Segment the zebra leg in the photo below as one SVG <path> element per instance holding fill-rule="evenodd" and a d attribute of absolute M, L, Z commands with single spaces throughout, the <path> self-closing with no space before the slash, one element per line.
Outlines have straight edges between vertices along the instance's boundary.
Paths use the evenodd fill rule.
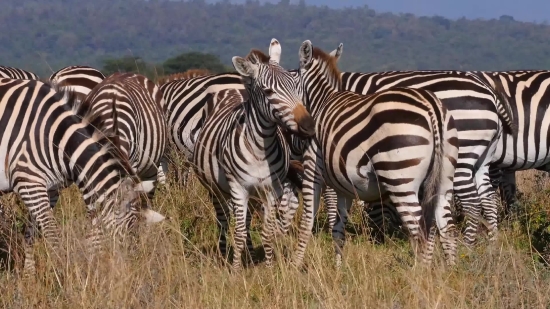
<path fill-rule="evenodd" d="M 303 164 L 304 170 L 304 174 L 302 188 L 302 194 L 304 209 L 300 222 L 298 241 L 298 246 L 292 259 L 294 266 L 299 267 L 302 265 L 308 241 L 312 234 L 314 216 L 317 212 L 319 205 L 322 186 L 325 184 L 322 176 L 323 170 L 322 168 L 323 160 L 320 155 L 321 154 L 316 141 L 313 138 L 309 143 L 304 154 L 304 160 Z"/>
<path fill-rule="evenodd" d="M 280 203 L 277 209 L 278 216 L 276 233 L 279 237 L 287 234 L 294 218 L 294 216 L 299 206 L 298 193 L 298 189 L 293 185 L 289 182 L 284 182 L 283 195 L 281 199 Z"/>
<path fill-rule="evenodd" d="M 227 259 L 227 243 L 226 234 L 228 231 L 229 224 L 228 223 L 228 215 L 230 211 L 229 207 L 227 203 L 223 203 L 216 195 L 211 194 L 211 198 L 215 209 L 217 222 L 216 221 L 219 231 L 219 235 L 218 246 L 219 252 L 223 259 Z"/>
<path fill-rule="evenodd" d="M 33 248 L 36 235 L 37 231 L 37 225 L 36 221 L 33 217 L 29 211 L 28 221 L 25 225 L 24 229 L 25 249 L 25 258 L 24 265 L 25 275 L 27 276 L 35 272 L 35 262 L 33 252 Z M 59 190 L 56 189 L 48 191 L 49 203 L 52 210 L 57 203 L 59 198 Z"/>
<path fill-rule="evenodd" d="M 489 238 L 493 240 L 495 236 L 496 238 L 498 219 L 498 211 L 497 198 L 495 190 L 493 186 L 491 185 L 489 177 L 489 165 L 485 165 L 480 168 L 476 174 L 477 191 L 480 196 L 482 202 L 483 218 L 487 221 L 489 233 Z"/>
<path fill-rule="evenodd" d="M 332 231 L 337 220 L 337 195 L 333 188 L 326 186 L 325 189 L 323 196 L 324 202 L 324 204 L 326 208 L 328 220 L 329 228 L 330 231 Z"/>
<path fill-rule="evenodd" d="M 261 235 L 264 248 L 265 251 L 266 265 L 269 269 L 273 266 L 274 246 L 273 242 L 274 238 L 275 223 L 276 217 L 275 209 L 276 203 L 277 198 L 275 192 L 268 192 L 266 195 L 267 200 L 264 204 L 265 208 L 264 211 L 263 226 Z"/>
<path fill-rule="evenodd" d="M 236 182 L 229 180 L 231 189 L 231 202 L 233 206 L 235 221 L 234 243 L 235 243 L 232 267 L 233 271 L 237 272 L 241 270 L 242 266 L 241 258 L 243 250 L 246 244 L 247 236 L 247 231 L 246 224 L 248 211 L 249 193 Z"/>
<path fill-rule="evenodd" d="M 167 179 L 166 175 L 168 172 L 168 160 L 167 156 L 163 156 L 160 161 L 160 165 L 158 168 L 156 182 L 157 180 L 157 185 L 161 185 L 166 186 L 167 184 Z"/>
<path fill-rule="evenodd" d="M 258 209 L 258 207 L 257 202 L 253 202 L 251 203 L 255 206 L 247 208 L 246 225 L 246 232 L 247 230 L 246 238 L 247 258 L 249 258 L 249 261 L 253 263 L 254 262 L 256 257 L 255 254 L 254 246 L 253 245 L 250 231 L 251 223 L 253 216 L 252 212 L 252 208 L 257 209 Z"/>
<path fill-rule="evenodd" d="M 345 228 L 347 221 L 348 217 L 348 213 L 352 205 L 353 199 L 345 196 L 341 194 L 337 194 L 337 215 L 333 230 L 332 231 L 332 237 L 334 242 L 335 250 L 335 261 L 336 267 L 340 267 L 342 263 L 342 253 L 345 242 Z"/>
<path fill-rule="evenodd" d="M 515 172 L 508 173 L 504 173 L 499 184 L 501 199 L 504 205 L 504 212 L 507 217 L 513 212 L 517 212 L 518 208 L 518 201 L 516 197 L 517 192 L 516 179 Z"/>
<path fill-rule="evenodd" d="M 415 189 L 408 187 L 402 187 L 398 192 L 396 188 L 385 183 L 381 183 L 389 193 L 389 198 L 392 204 L 400 216 L 404 227 L 409 233 L 409 239 L 414 253 L 417 258 L 423 255 L 425 249 L 421 231 L 421 228 L 419 223 L 422 216 L 422 208 L 418 199 L 418 194 L 415 194 Z M 416 192 L 418 192 L 417 188 Z"/>
<path fill-rule="evenodd" d="M 466 225 L 464 232 L 464 241 L 467 246 L 475 245 L 477 231 L 481 214 L 481 203 L 473 177 L 473 170 L 457 168 L 454 179 L 454 192 L 459 202 L 466 221 L 465 225 Z"/>
<path fill-rule="evenodd" d="M 458 149 L 456 145 L 452 143 L 450 138 L 455 134 L 445 136 L 443 165 L 440 174 L 439 181 L 440 183 L 437 197 L 438 201 L 435 210 L 435 222 L 440 235 L 440 239 L 446 259 L 447 265 L 451 266 L 456 264 L 458 234 L 455 220 L 453 216 L 451 207 L 453 200 L 453 181 L 456 169 L 458 154 Z M 435 234 L 431 235 L 433 227 L 430 230 L 430 236 L 428 240 L 428 250 L 433 252 L 435 238 Z M 445 134 L 449 134 L 448 130 Z"/>
<path fill-rule="evenodd" d="M 402 224 L 400 215 L 391 204 L 390 200 L 385 200 L 383 201 L 378 201 L 370 203 L 366 206 L 363 206 L 363 215 L 364 221 L 371 230 L 371 237 L 375 243 L 379 244 L 384 243 L 385 236 L 390 230 L 399 229 Z M 389 216 L 389 220 L 387 220 L 387 216 Z"/>
<path fill-rule="evenodd" d="M 48 192 L 42 184 L 33 184 L 28 182 L 28 180 L 21 180 L 17 179 L 13 182 L 19 184 L 15 186 L 14 190 L 20 197 L 28 209 L 31 221 L 25 229 L 25 249 L 24 276 L 30 276 L 36 272 L 33 252 L 35 233 L 35 224 L 41 230 L 44 237 L 55 252 L 59 247 L 59 238 L 60 232 L 52 211 L 52 207 L 50 206 Z M 18 183 L 24 183 L 24 186 Z"/>

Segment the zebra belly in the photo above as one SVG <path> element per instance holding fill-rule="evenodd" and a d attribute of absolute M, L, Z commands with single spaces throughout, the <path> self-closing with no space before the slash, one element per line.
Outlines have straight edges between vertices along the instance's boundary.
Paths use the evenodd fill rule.
<path fill-rule="evenodd" d="M 544 167 L 550 163 L 550 153 L 546 150 L 548 146 L 543 143 L 538 146 L 539 150 L 537 154 L 535 147 L 529 147 L 526 151 L 522 142 L 514 142 L 512 136 L 506 133 L 506 148 L 504 145 L 503 138 L 500 138 L 497 145 L 497 149 L 493 158 L 493 162 L 498 162 L 497 167 L 505 169 L 516 170 L 524 170 L 536 168 L 546 169 Z M 521 137 L 523 133 L 519 132 Z"/>
<path fill-rule="evenodd" d="M 370 202 L 378 200 L 385 194 L 385 189 L 378 184 L 377 178 L 372 164 L 370 161 L 368 164 L 357 169 L 348 169 L 346 174 L 348 178 L 338 175 L 335 177 L 337 181 L 327 181 L 327 185 L 335 189 L 339 193 L 351 198 L 357 198 L 363 201 Z M 330 177 L 326 179 L 334 179 Z"/>

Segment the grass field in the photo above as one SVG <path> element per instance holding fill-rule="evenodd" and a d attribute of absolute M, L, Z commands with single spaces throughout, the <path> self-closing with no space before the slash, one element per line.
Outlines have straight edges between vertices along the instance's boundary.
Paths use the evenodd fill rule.
<path fill-rule="evenodd" d="M 214 249 L 217 243 L 213 209 L 201 185 L 195 180 L 185 189 L 174 184 L 156 196 L 154 208 L 172 219 L 159 225 L 139 228 L 135 234 L 141 237 L 130 237 L 125 247 L 112 250 L 89 262 L 81 241 L 86 230 L 83 203 L 78 191 L 73 187 L 65 190 L 56 211 L 63 233 L 64 247 L 59 256 L 52 256 L 41 240 L 36 251 L 38 275 L 36 280 L 22 281 L 11 263 L 0 271 L 0 306 L 7 308 L 302 308 L 548 308 L 550 304 L 550 270 L 532 247 L 544 248 L 550 238 L 544 209 L 548 209 L 550 180 L 534 172 L 522 172 L 519 181 L 524 209 L 519 219 L 503 223 L 498 241 L 491 243 L 482 242 L 471 251 L 460 245 L 458 266 L 445 268 L 440 248 L 431 270 L 414 265 L 406 242 L 395 240 L 382 245 L 374 245 L 361 233 L 349 233 L 343 267 L 337 271 L 332 264 L 333 250 L 329 234 L 321 230 L 310 242 L 304 270 L 293 269 L 284 259 L 294 247 L 294 237 L 281 239 L 275 267 L 269 270 L 261 263 L 238 274 L 231 274 L 216 256 Z M 17 198 L 8 194 L 2 200 L 14 210 L 8 213 L 12 227 L 17 227 L 24 216 Z M 11 255 L 16 265 L 21 262 L 20 240 L 10 235 L 10 228 L 4 227 L 4 240 L 11 245 Z M 356 208 L 350 230 L 361 224 Z M 257 247 L 261 247 L 257 222 L 253 236 Z"/>

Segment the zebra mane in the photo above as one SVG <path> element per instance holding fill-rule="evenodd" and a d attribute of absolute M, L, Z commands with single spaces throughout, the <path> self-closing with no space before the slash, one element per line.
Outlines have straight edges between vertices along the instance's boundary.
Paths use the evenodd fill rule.
<path fill-rule="evenodd" d="M 325 52 L 319 48 L 317 47 L 313 47 L 313 58 L 325 64 L 326 70 L 329 74 L 331 78 L 333 78 L 338 81 L 339 86 L 341 83 L 341 74 L 337 64 L 338 59 Z"/>
<path fill-rule="evenodd" d="M 207 69 L 190 69 L 184 72 L 175 73 L 167 76 L 162 77 L 157 80 L 157 85 L 161 85 L 175 80 L 184 80 L 199 77 L 210 75 L 214 74 L 213 73 Z"/>
<path fill-rule="evenodd" d="M 244 58 L 246 59 L 252 62 L 252 63 L 259 64 L 261 63 L 268 64 L 271 58 L 260 50 L 256 49 L 251 49 L 251 50 L 247 56 Z"/>

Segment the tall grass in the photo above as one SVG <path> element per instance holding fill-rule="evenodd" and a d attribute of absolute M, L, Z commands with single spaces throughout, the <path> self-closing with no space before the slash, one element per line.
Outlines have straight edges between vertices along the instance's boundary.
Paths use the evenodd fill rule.
<path fill-rule="evenodd" d="M 458 266 L 447 268 L 440 249 L 430 270 L 415 265 L 406 242 L 394 240 L 382 245 L 374 245 L 361 233 L 348 233 L 349 239 L 345 248 L 344 263 L 342 269 L 335 269 L 333 263 L 333 247 L 328 234 L 321 230 L 310 243 L 304 269 L 293 269 L 286 259 L 294 248 L 294 238 L 290 236 L 280 240 L 276 266 L 270 270 L 260 263 L 237 274 L 230 273 L 228 266 L 219 259 L 215 250 L 217 243 L 214 211 L 201 185 L 194 179 L 186 189 L 173 184 L 156 195 L 154 208 L 172 219 L 159 225 L 139 227 L 134 236 L 129 236 L 124 247 L 114 245 L 91 261 L 85 252 L 82 241 L 87 225 L 82 198 L 74 186 L 65 190 L 55 211 L 62 228 L 64 248 L 57 254 L 48 250 L 41 239 L 36 251 L 38 278 L 26 281 L 21 279 L 17 270 L 22 263 L 21 240 L 8 232 L 16 228 L 21 230 L 21 222 L 25 217 L 22 206 L 14 196 L 4 196 L 1 201 L 8 207 L 8 222 L 3 222 L 4 248 L 9 244 L 12 262 L 0 271 L 0 305 L 6 308 L 328 308 L 548 308 L 550 304 L 550 272 L 531 245 L 533 235 L 528 235 L 530 219 L 517 220 L 503 225 L 497 241 L 493 243 L 482 242 L 472 250 L 460 246 Z M 548 188 L 546 180 L 531 172 L 521 174 L 519 183 L 523 202 L 533 208 L 548 209 L 549 198 L 546 192 L 537 188 Z M 255 223 L 253 238 L 259 248 L 259 224 Z M 359 225 L 359 210 L 355 209 L 351 227 Z"/>

